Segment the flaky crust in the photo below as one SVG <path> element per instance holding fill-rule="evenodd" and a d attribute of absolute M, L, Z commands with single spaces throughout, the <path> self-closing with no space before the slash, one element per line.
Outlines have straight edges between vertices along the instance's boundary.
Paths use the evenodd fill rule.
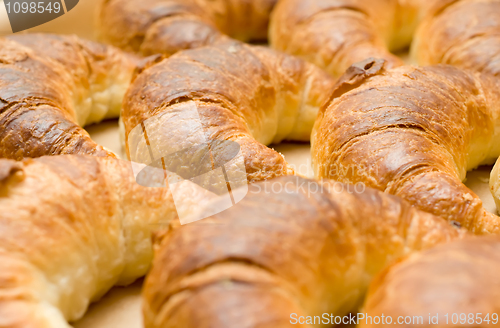
<path fill-rule="evenodd" d="M 485 211 L 479 197 L 461 183 L 467 171 L 481 164 L 493 163 L 500 154 L 500 81 L 487 74 L 481 75 L 444 65 L 421 68 L 407 66 L 386 71 L 383 61 L 369 60 L 351 67 L 341 80 L 329 103 L 320 111 L 312 136 L 312 154 L 315 171 L 318 176 L 331 178 L 346 182 L 363 182 L 369 186 L 404 198 L 421 209 L 458 223 L 476 233 L 498 233 L 500 228 L 499 218 Z"/>
<path fill-rule="evenodd" d="M 9 328 L 32 327 L 42 328 L 67 327 L 66 320 L 72 321 L 80 318 L 90 302 L 96 300 L 115 284 L 128 284 L 146 273 L 152 260 L 151 231 L 169 223 L 176 215 L 170 192 L 165 188 L 148 188 L 138 185 L 135 181 L 130 162 L 120 161 L 116 159 L 74 155 L 60 155 L 17 161 L 0 159 L 0 326 Z"/>
<path fill-rule="evenodd" d="M 81 126 L 119 115 L 122 99 L 135 67 L 136 58 L 123 53 L 115 48 L 83 40 L 73 36 L 60 36 L 45 34 L 27 34 L 0 38 L 0 157 L 17 159 L 58 154 L 90 154 L 100 156 L 115 156 L 110 152 L 93 142 Z"/>
<path fill-rule="evenodd" d="M 434 4 L 427 12 L 424 19 L 420 25 L 412 45 L 412 56 L 419 65 L 428 65 L 442 63 L 492 74 L 500 78 L 500 0 L 434 0 Z"/>
<path fill-rule="evenodd" d="M 299 0 L 283 0 L 278 3 L 272 15 L 270 30 L 270 39 L 273 47 L 303 58 L 318 65 L 334 75 L 340 75 L 352 64 L 370 57 L 385 59 L 391 68 L 403 62 L 389 52 L 411 45 L 412 60 L 422 66 L 441 63 L 493 74 L 500 75 L 500 0 Z"/>
<path fill-rule="evenodd" d="M 269 33 L 271 45 L 275 48 L 303 58 L 325 69 L 333 75 L 339 76 L 352 64 L 370 57 L 382 58 L 386 60 L 391 67 L 402 65 L 402 60 L 390 53 L 389 49 L 395 50 L 408 45 L 418 22 L 418 11 L 424 0 L 399 1 L 392 0 L 281 0 L 273 11 Z"/>
<path fill-rule="evenodd" d="M 145 327 L 187 327 L 290 327 L 290 313 L 301 315 L 317 315 L 323 313 L 343 314 L 357 308 L 372 277 L 388 264 L 406 254 L 463 236 L 466 231 L 451 226 L 441 219 L 417 210 L 399 198 L 376 191 L 329 181 L 320 182 L 289 176 L 249 185 L 248 193 L 242 201 L 226 211 L 206 219 L 180 227 L 173 225 L 166 231 L 156 236 L 154 265 L 146 281 L 143 294 Z"/>
<path fill-rule="evenodd" d="M 153 152 L 162 153 L 188 140 L 193 140 L 197 134 L 203 134 L 209 140 L 230 140 L 238 143 L 243 153 L 248 181 L 256 181 L 293 173 L 282 155 L 263 145 L 286 140 L 308 140 L 319 106 L 326 100 L 334 82 L 332 78 L 313 65 L 267 48 L 246 45 L 235 40 L 215 45 L 181 52 L 146 69 L 135 79 L 125 97 L 122 115 L 127 141 L 127 151 L 131 160 L 147 164 L 151 162 L 148 145 L 153 145 Z M 137 134 L 130 132 L 137 128 L 142 133 L 141 124 L 147 124 L 148 140 L 137 142 L 133 140 Z M 190 110 L 196 113 L 192 118 Z"/>
<path fill-rule="evenodd" d="M 101 36 L 104 40 L 124 49 L 148 55 L 160 53 L 171 55 L 181 50 L 195 48 L 211 44 L 231 37 L 243 41 L 262 41 L 267 39 L 269 16 L 277 0 L 220 0 L 216 1 L 204 0 L 151 0 L 147 1 L 125 0 L 102 0 L 100 7 L 99 22 L 99 29 Z"/>
<path fill-rule="evenodd" d="M 413 254 L 403 261 L 388 268 L 375 278 L 369 289 L 363 311 L 368 316 L 378 316 L 383 315 L 392 317 L 393 324 L 371 324 L 365 320 L 360 322 L 360 327 L 394 326 L 397 317 L 423 317 L 420 323 L 403 325 L 411 327 L 477 327 L 498 326 L 499 319 L 500 303 L 498 296 L 500 292 L 500 287 L 497 268 L 500 261 L 500 242 L 497 236 L 479 237 L 470 238 L 441 245 L 417 254 Z M 436 317 L 433 322 L 429 322 L 429 316 Z M 496 313 L 496 320 L 491 316 Z M 489 323 L 485 320 L 487 314 Z M 464 315 L 466 320 L 462 321 Z"/>

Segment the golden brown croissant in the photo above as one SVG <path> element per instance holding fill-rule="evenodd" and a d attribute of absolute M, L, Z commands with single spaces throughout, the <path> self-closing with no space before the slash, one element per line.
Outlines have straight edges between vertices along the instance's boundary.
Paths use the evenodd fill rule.
<path fill-rule="evenodd" d="M 145 188 L 136 183 L 131 168 L 131 163 L 110 158 L 75 155 L 63 155 L 26 159 L 21 162 L 4 159 L 0 161 L 0 327 L 32 327 L 43 328 L 68 327 L 66 320 L 72 321 L 81 317 L 90 302 L 96 300 L 115 284 L 128 284 L 147 272 L 153 255 L 150 236 L 151 231 L 164 221 L 166 225 L 176 214 L 169 190 L 165 188 Z"/>
<path fill-rule="evenodd" d="M 73 36 L 60 36 L 45 34 L 29 34 L 12 36 L 0 39 L 0 157 L 18 159 L 45 155 L 77 153 L 104 156 L 115 156 L 111 153 L 93 142 L 81 126 L 119 115 L 123 95 L 130 82 L 131 76 L 135 68 L 135 58 L 112 47 L 83 40 Z"/>
<path fill-rule="evenodd" d="M 489 236 L 465 239 L 438 246 L 420 253 L 411 255 L 406 259 L 388 268 L 373 280 L 368 292 L 363 312 L 365 317 L 359 321 L 359 327 L 368 327 L 391 326 L 406 319 L 406 326 L 417 327 L 473 327 L 498 326 L 500 322 L 500 303 L 499 299 L 500 287 L 497 268 L 500 261 L 500 241 L 497 236 Z M 382 313 L 385 317 L 385 324 L 375 324 L 376 320 L 380 322 Z"/>
<path fill-rule="evenodd" d="M 227 38 L 226 34 L 241 41 L 250 41 L 265 40 L 267 35 L 269 15 L 277 0 L 222 0 L 218 1 L 202 0 L 152 0 L 146 1 L 124 0 L 103 0 L 99 15 L 100 31 L 102 38 L 118 47 L 147 55 L 161 53 L 171 55 L 180 50 L 194 48 L 210 44 Z"/>
<path fill-rule="evenodd" d="M 408 45 L 418 23 L 419 9 L 424 0 L 399 1 L 391 0 L 280 0 L 273 11 L 269 35 L 271 45 L 275 48 L 305 59 L 325 69 L 330 73 L 336 76 L 340 75 L 352 64 L 370 57 L 385 58 L 390 66 L 398 66 L 403 64 L 402 60 L 392 54 L 388 50 L 397 50 Z"/>
<path fill-rule="evenodd" d="M 422 65 L 427 65 L 440 63 L 449 64 L 478 71 L 485 72 L 500 76 L 500 0 L 434 0 L 434 4 L 429 10 L 425 18 L 422 22 L 415 36 L 415 40 L 412 45 L 412 54 L 416 62 Z"/>
<path fill-rule="evenodd" d="M 340 75 L 352 64 L 370 57 L 387 59 L 388 67 L 400 66 L 403 62 L 389 52 L 412 45 L 413 59 L 420 65 L 425 65 L 442 63 L 500 75 L 500 1 L 496 0 L 309 0 L 281 0 L 277 5 L 272 15 L 270 31 L 271 44 L 275 48 L 299 56 L 324 68 L 333 75 Z M 411 42 L 416 29 L 415 40 Z"/>
<path fill-rule="evenodd" d="M 155 237 L 155 257 L 153 267 L 145 283 L 143 309 L 146 327 L 197 327 L 289 327 L 294 315 L 316 315 L 325 312 L 341 314 L 357 308 L 372 277 L 385 266 L 403 255 L 463 236 L 466 231 L 451 226 L 441 219 L 417 210 L 401 199 L 375 190 L 328 181 L 318 182 L 290 175 L 249 185 L 247 197 L 233 207 L 215 216 L 181 227 L 174 224 L 166 231 Z"/>
<path fill-rule="evenodd" d="M 330 100 L 319 113 L 312 136 L 312 152 L 314 169 L 318 177 L 324 177 L 352 183 L 363 182 L 369 186 L 402 197 L 419 208 L 451 221 L 455 221 L 475 233 L 500 233 L 500 219 L 484 210 L 480 199 L 461 183 L 467 171 L 481 164 L 493 163 L 500 153 L 500 80 L 486 74 L 476 74 L 450 66 L 442 65 L 420 68 L 408 66 L 385 70 L 383 60 L 368 60 L 352 66 L 340 80 Z"/>
<path fill-rule="evenodd" d="M 147 68 L 135 78 L 124 99 L 122 115 L 127 143 L 127 153 L 132 161 L 148 164 L 166 154 L 178 152 L 200 143 L 228 140 L 237 143 L 242 152 L 249 181 L 255 181 L 293 173 L 282 155 L 264 145 L 285 140 L 308 140 L 319 107 L 326 99 L 334 83 L 331 77 L 313 65 L 296 58 L 263 47 L 249 46 L 234 40 L 207 47 L 184 51 Z M 200 156 L 193 147 L 196 160 Z"/>

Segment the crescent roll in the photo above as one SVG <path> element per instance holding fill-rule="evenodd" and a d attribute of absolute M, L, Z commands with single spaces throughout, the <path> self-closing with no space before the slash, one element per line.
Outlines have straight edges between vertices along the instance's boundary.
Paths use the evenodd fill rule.
<path fill-rule="evenodd" d="M 303 58 L 323 68 L 333 75 L 340 76 L 350 65 L 371 57 L 385 59 L 389 68 L 403 65 L 403 61 L 390 52 L 398 51 L 411 45 L 412 60 L 422 66 L 441 63 L 493 74 L 498 76 L 500 72 L 500 1 L 496 0 L 312 0 L 280 0 L 272 14 L 270 28 L 270 43 L 274 48 Z"/>
<path fill-rule="evenodd" d="M 280 0 L 272 14 L 269 34 L 271 47 L 300 57 L 313 63 L 323 68 L 334 76 L 341 76 L 348 67 L 355 63 L 371 57 L 386 59 L 388 66 L 393 67 L 403 65 L 403 61 L 389 51 L 397 50 L 409 45 L 414 31 L 418 25 L 420 4 L 428 0 L 412 0 L 406 1 L 386 0 Z"/>
<path fill-rule="evenodd" d="M 82 126 L 100 121 L 106 118 L 118 117 L 121 107 L 121 102 L 137 63 L 136 58 L 112 47 L 83 40 L 73 36 L 61 36 L 46 34 L 27 34 L 0 38 L 0 157 L 16 159 L 58 154 L 90 154 L 100 156 L 115 156 L 92 140 Z"/>
<path fill-rule="evenodd" d="M 435 0 L 433 5 L 427 12 L 415 35 L 411 51 L 413 59 L 421 65 L 429 65 L 441 63 L 492 74 L 500 78 L 500 1 L 496 0 Z"/>
<path fill-rule="evenodd" d="M 285 140 L 308 141 L 319 106 L 326 100 L 335 81 L 327 74 L 313 65 L 291 56 L 276 52 L 268 48 L 246 45 L 236 41 L 227 41 L 210 46 L 180 52 L 166 59 L 157 58 L 158 63 L 152 62 L 135 78 L 124 99 L 122 115 L 129 158 L 134 161 L 147 164 L 167 153 L 177 153 L 184 149 L 194 149 L 190 157 L 200 161 L 197 143 L 211 143 L 219 141 L 231 141 L 240 149 L 244 159 L 246 173 L 250 182 L 288 174 L 293 171 L 281 154 L 265 146 Z"/>
<path fill-rule="evenodd" d="M 212 217 L 181 227 L 174 225 L 155 236 L 155 257 L 153 267 L 146 280 L 143 292 L 143 304 L 144 321 L 147 328 L 191 327 L 195 328 L 216 327 L 289 327 L 293 321 L 293 316 L 314 315 L 329 313 L 341 315 L 357 309 L 373 276 L 401 256 L 464 236 L 465 230 L 451 226 L 441 219 L 420 211 L 401 199 L 378 191 L 331 181 L 313 181 L 294 176 L 287 176 L 249 185 L 247 196 L 233 207 Z M 218 206 L 216 201 L 208 206 Z"/>
<path fill-rule="evenodd" d="M 445 65 L 418 67 L 407 66 L 386 70 L 384 60 L 368 60 L 352 66 L 340 80 L 330 100 L 319 113 L 312 136 L 312 152 L 314 169 L 317 176 L 352 183 L 362 182 L 368 186 L 402 197 L 420 209 L 457 223 L 476 233 L 500 233 L 500 219 L 483 208 L 481 200 L 461 182 L 466 178 L 466 172 L 480 165 L 493 163 L 500 154 L 500 80 L 491 75 L 476 73 Z"/>
<path fill-rule="evenodd" d="M 31 327 L 44 328 L 69 327 L 67 322 L 81 318 L 90 303 L 98 299 L 115 284 L 126 285 L 148 272 L 152 258 L 151 231 L 160 227 L 177 216 L 170 192 L 167 188 L 146 188 L 136 183 L 130 163 L 111 158 L 75 155 L 62 155 L 28 159 L 18 162 L 0 158 L 0 327 Z M 188 192 L 189 197 L 193 197 L 194 193 Z"/>
<path fill-rule="evenodd" d="M 412 254 L 406 259 L 389 267 L 374 279 L 369 289 L 363 310 L 366 314 L 366 319 L 359 322 L 359 327 L 393 326 L 398 318 L 414 318 L 420 322 L 409 321 L 399 326 L 440 327 L 479 327 L 498 326 L 500 319 L 499 315 L 500 307 L 498 296 L 500 289 L 497 267 L 500 260 L 500 241 L 496 235 L 486 237 L 470 238 L 441 245 L 417 254 Z M 391 317 L 392 324 L 375 325 L 373 318 L 382 315 Z M 372 317 L 371 321 L 368 316 Z"/>
<path fill-rule="evenodd" d="M 277 0 L 150 0 L 146 1 L 124 0 L 103 0 L 100 5 L 99 22 L 99 29 L 102 39 L 121 48 L 146 55 L 161 53 L 171 55 L 181 50 L 210 45 L 230 37 L 243 41 L 266 41 L 270 14 Z"/>

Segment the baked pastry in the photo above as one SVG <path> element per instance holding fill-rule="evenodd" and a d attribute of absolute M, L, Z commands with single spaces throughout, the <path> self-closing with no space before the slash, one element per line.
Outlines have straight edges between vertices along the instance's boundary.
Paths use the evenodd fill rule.
<path fill-rule="evenodd" d="M 331 181 L 313 181 L 294 176 L 288 176 L 249 185 L 247 196 L 232 208 L 209 218 L 180 227 L 173 223 L 167 231 L 156 234 L 154 263 L 143 288 L 143 306 L 144 320 L 146 328 L 189 327 L 289 327 L 294 315 L 344 314 L 357 308 L 372 277 L 388 264 L 404 255 L 464 236 L 465 231 L 447 224 L 444 220 L 418 210 L 399 198 L 374 190 L 351 186 Z M 209 206 L 218 206 L 216 201 Z"/>
<path fill-rule="evenodd" d="M 169 223 L 176 215 L 169 188 L 146 188 L 136 183 L 131 167 L 131 163 L 111 158 L 75 155 L 63 155 L 26 159 L 21 162 L 0 158 L 0 327 L 35 327 L 40 328 L 69 327 L 65 322 L 80 319 L 90 302 L 96 300 L 115 284 L 126 285 L 148 272 L 152 258 L 151 231 Z M 192 198 L 195 194 L 188 190 L 187 195 Z"/>
<path fill-rule="evenodd" d="M 219 141 L 233 141 L 244 157 L 246 173 L 250 182 L 293 173 L 282 155 L 264 145 L 285 140 L 308 141 L 310 134 L 319 107 L 327 98 L 335 82 L 330 76 L 313 65 L 265 47 L 252 46 L 230 40 L 210 46 L 181 52 L 164 60 L 157 56 L 159 63 L 152 62 L 134 79 L 124 99 L 122 116 L 129 159 L 140 163 L 149 164 L 162 156 L 193 148 L 192 153 L 185 155 L 199 163 L 197 142 L 211 143 Z M 232 152 L 228 149 L 219 152 L 226 153 Z"/>
<path fill-rule="evenodd" d="M 500 1 L 496 0 L 320 0 L 280 0 L 273 12 L 270 27 L 270 40 L 273 47 L 305 59 L 316 64 L 336 76 L 340 75 L 352 64 L 372 57 L 385 59 L 390 67 L 402 65 L 402 61 L 389 52 L 403 49 L 411 44 L 413 62 L 423 65 L 443 63 L 500 75 Z"/>
<path fill-rule="evenodd" d="M 500 160 L 498 160 L 491 173 L 489 182 L 491 191 L 497 207 L 498 211 L 500 211 Z"/>
<path fill-rule="evenodd" d="M 440 63 L 449 64 L 463 68 L 489 73 L 500 76 L 500 1 L 496 0 L 440 0 L 435 2 L 428 11 L 418 29 L 411 50 L 413 59 L 421 65 L 428 65 Z"/>
<path fill-rule="evenodd" d="M 498 275 L 496 269 L 500 260 L 500 241 L 497 236 L 468 238 L 435 247 L 417 254 L 412 254 L 406 259 L 386 269 L 374 279 L 369 289 L 363 311 L 366 317 L 371 316 L 372 320 L 366 319 L 359 321 L 359 327 L 393 326 L 398 318 L 411 318 L 411 322 L 407 319 L 406 326 L 437 327 L 470 327 L 498 326 L 500 305 L 498 298 L 500 287 Z M 375 325 L 372 319 L 383 314 L 386 318 L 391 316 L 392 323 L 379 324 Z"/>
<path fill-rule="evenodd" d="M 390 50 L 397 50 L 409 45 L 414 31 L 418 24 L 420 6 L 428 0 L 399 1 L 395 0 L 372 0 L 368 1 L 360 0 L 280 0 L 272 14 L 269 35 L 272 47 L 303 58 L 323 68 L 336 77 L 340 75 L 352 64 L 372 57 L 385 59 L 390 67 L 403 65 L 403 61 L 395 55 L 391 54 Z"/>
<path fill-rule="evenodd" d="M 277 0 L 227 0 L 221 1 L 199 0 L 152 0 L 139 2 L 134 0 L 103 0 L 100 9 L 98 23 L 102 39 L 121 48 L 147 55 L 160 53 L 171 55 L 180 50 L 194 48 L 211 44 L 230 37 L 243 41 L 263 41 L 267 39 L 269 16 Z"/>
<path fill-rule="evenodd" d="M 46 34 L 26 34 L 0 38 L 0 157 L 17 159 L 47 155 L 76 153 L 103 156 L 115 156 L 91 140 L 87 132 L 82 129 L 83 125 L 98 122 L 102 119 L 119 116 L 122 99 L 138 61 L 134 56 L 126 54 L 115 48 L 83 40 L 73 36 L 61 36 Z"/>
<path fill-rule="evenodd" d="M 352 66 L 340 80 L 330 100 L 319 113 L 312 135 L 312 153 L 314 170 L 318 177 L 353 183 L 362 182 L 368 186 L 402 197 L 420 209 L 457 223 L 475 233 L 500 233 L 500 218 L 484 210 L 480 198 L 462 184 L 467 172 L 479 165 L 493 163 L 500 154 L 500 80 L 491 75 L 475 73 L 444 65 L 433 66 L 422 68 L 407 66 L 386 70 L 384 60 L 368 60 Z"/>

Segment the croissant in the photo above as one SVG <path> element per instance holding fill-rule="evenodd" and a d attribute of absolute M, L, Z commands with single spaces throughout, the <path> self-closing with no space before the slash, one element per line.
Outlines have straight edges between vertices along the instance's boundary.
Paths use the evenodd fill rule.
<path fill-rule="evenodd" d="M 500 290 L 497 267 L 500 260 L 500 242 L 497 235 L 477 238 L 468 238 L 435 247 L 417 254 L 412 254 L 405 260 L 391 266 L 375 278 L 369 288 L 363 311 L 365 315 L 359 321 L 359 327 L 391 326 L 406 319 L 406 326 L 436 327 L 497 326 L 499 322 L 500 303 L 498 297 Z M 385 324 L 375 324 L 382 314 L 385 316 Z"/>
<path fill-rule="evenodd" d="M 0 38 L 0 157 L 18 159 L 25 157 L 37 157 L 45 155 L 78 153 L 102 156 L 115 156 L 91 140 L 88 134 L 81 126 L 119 115 L 123 95 L 130 82 L 132 74 L 138 62 L 136 58 L 112 47 L 83 40 L 73 36 L 59 36 L 47 34 L 27 34 Z"/>
<path fill-rule="evenodd" d="M 211 143 L 219 141 L 232 141 L 240 149 L 244 159 L 244 168 L 250 182 L 293 173 L 293 169 L 286 162 L 282 155 L 263 145 L 288 140 L 308 141 L 319 106 L 326 100 L 335 81 L 327 74 L 313 65 L 296 58 L 263 47 L 251 46 L 230 40 L 207 47 L 183 51 L 163 60 L 159 57 L 148 64 L 132 83 L 124 98 L 122 116 L 128 155 L 131 160 L 141 163 L 148 164 L 166 154 L 178 153 L 184 149 L 194 149 L 186 157 L 196 164 L 204 160 L 197 147 L 197 143 Z M 230 149 L 222 149 L 220 153 L 231 153 Z M 206 165 L 213 166 L 213 162 Z"/>
<path fill-rule="evenodd" d="M 212 44 L 230 37 L 245 41 L 257 41 L 267 39 L 268 26 L 270 13 L 277 0 L 228 0 L 220 1 L 198 0 L 154 0 L 138 2 L 133 0 L 103 0 L 100 6 L 99 21 L 99 29 L 102 39 L 121 48 L 147 55 L 161 53 L 172 55 L 180 50 L 194 48 Z"/>
<path fill-rule="evenodd" d="M 500 211 L 500 160 L 498 160 L 495 166 L 494 166 L 490 176 L 490 189 L 491 191 L 497 207 L 498 211 Z"/>
<path fill-rule="evenodd" d="M 375 190 L 328 181 L 307 180 L 296 176 L 286 176 L 249 185 L 247 196 L 233 207 L 215 216 L 180 227 L 174 223 L 166 230 L 155 235 L 155 253 L 153 266 L 146 280 L 143 292 L 143 308 L 144 320 L 146 328 L 161 327 L 289 327 L 295 316 L 316 315 L 325 312 L 343 314 L 358 306 L 372 277 L 389 263 L 406 254 L 464 236 L 465 230 L 448 225 L 444 220 L 417 210 L 401 199 Z M 217 201 L 208 206 L 217 206 Z"/>
<path fill-rule="evenodd" d="M 69 327 L 66 322 L 80 318 L 90 302 L 96 300 L 115 284 L 129 284 L 148 271 L 152 257 L 150 234 L 152 230 L 174 218 L 176 214 L 170 191 L 166 188 L 145 188 L 135 182 L 130 163 L 111 158 L 76 155 L 62 155 L 28 159 L 18 162 L 7 159 L 0 160 L 0 327 L 35 327 L 40 328 Z"/>
<path fill-rule="evenodd" d="M 363 182 L 368 186 L 402 197 L 420 209 L 457 223 L 475 233 L 500 233 L 500 219 L 485 210 L 479 197 L 461 183 L 465 178 L 467 171 L 483 164 L 491 164 L 500 154 L 500 80 L 488 74 L 477 74 L 450 66 L 441 65 L 422 68 L 407 66 L 386 70 L 384 60 L 368 60 L 352 66 L 340 80 L 330 99 L 319 113 L 312 135 L 312 153 L 314 170 L 318 177 L 336 179 L 343 182 Z"/>
<path fill-rule="evenodd" d="M 425 65 L 442 63 L 500 75 L 500 2 L 496 0 L 374 0 L 280 0 L 272 14 L 269 34 L 271 45 L 275 48 L 303 58 L 325 69 L 334 76 L 339 76 L 352 64 L 372 57 L 386 59 L 388 67 L 402 66 L 403 61 L 389 52 L 403 49 L 411 44 L 412 59 L 420 65 Z"/>
<path fill-rule="evenodd" d="M 403 61 L 389 51 L 403 48 L 409 44 L 418 23 L 420 4 L 426 1 L 368 0 L 280 0 L 273 12 L 270 25 L 269 36 L 272 47 L 300 57 L 322 67 L 334 76 L 340 76 L 351 64 L 373 57 L 386 59 L 388 67 L 393 67 L 403 65 Z"/>
<path fill-rule="evenodd" d="M 428 11 L 418 29 L 411 50 L 413 59 L 421 65 L 428 65 L 440 63 L 449 64 L 464 68 L 489 73 L 500 77 L 500 0 L 464 0 L 460 1 L 440 0 L 435 3 Z"/>

